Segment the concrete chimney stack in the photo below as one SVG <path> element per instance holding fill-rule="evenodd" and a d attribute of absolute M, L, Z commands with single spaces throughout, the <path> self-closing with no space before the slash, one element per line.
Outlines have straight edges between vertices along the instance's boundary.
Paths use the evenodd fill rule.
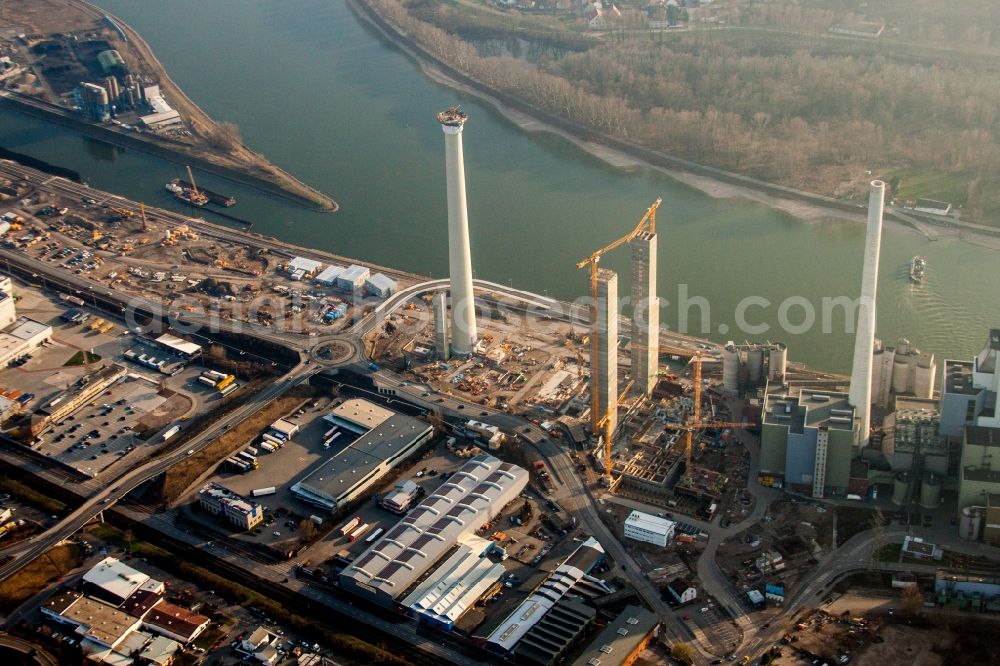
<path fill-rule="evenodd" d="M 462 133 L 468 115 L 457 106 L 438 114 L 437 118 L 445 135 L 449 234 L 449 266 L 452 309 L 451 340 L 451 349 L 454 354 L 466 356 L 472 353 L 477 340 L 468 220 L 466 198 Z"/>
<path fill-rule="evenodd" d="M 857 329 L 849 394 L 849 402 L 854 408 L 859 427 L 855 442 L 857 447 L 861 448 L 867 445 L 870 439 L 872 369 L 876 324 L 876 300 L 885 188 L 884 182 L 876 180 L 871 182 L 861 292 L 857 321 Z"/>

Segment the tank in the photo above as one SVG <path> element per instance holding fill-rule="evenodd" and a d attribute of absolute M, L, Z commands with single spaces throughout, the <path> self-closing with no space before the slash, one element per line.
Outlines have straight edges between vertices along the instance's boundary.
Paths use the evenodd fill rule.
<path fill-rule="evenodd" d="M 959 535 L 962 540 L 969 541 L 978 541 L 980 533 L 984 511 L 983 507 L 975 506 L 964 507 L 961 513 L 959 529 Z"/>
<path fill-rule="evenodd" d="M 920 501 L 920 506 L 925 509 L 936 509 L 940 504 L 941 480 L 937 475 L 930 474 L 925 476 L 921 484 Z"/>
<path fill-rule="evenodd" d="M 740 363 L 739 360 L 739 353 L 732 340 L 725 345 L 722 352 L 723 368 L 723 387 L 725 391 L 735 394 L 738 392 Z"/>
<path fill-rule="evenodd" d="M 936 377 L 936 366 L 929 356 L 925 356 L 917 363 L 914 392 L 917 397 L 928 399 L 932 398 Z"/>
<path fill-rule="evenodd" d="M 747 352 L 747 363 L 750 383 L 755 386 L 760 385 L 763 374 L 764 350 L 757 348 L 753 348 Z"/>
<path fill-rule="evenodd" d="M 909 474 L 904 471 L 896 475 L 893 486 L 893 491 L 891 499 L 892 503 L 897 506 L 901 506 L 908 503 L 910 495 L 910 479 Z"/>
<path fill-rule="evenodd" d="M 904 394 L 909 392 L 910 376 L 910 358 L 901 354 L 897 351 L 893 364 L 892 371 L 892 389 L 897 394 Z"/>
<path fill-rule="evenodd" d="M 776 343 L 770 348 L 768 361 L 769 369 L 769 378 L 772 380 L 783 381 L 785 375 L 787 363 L 787 347 L 782 343 Z"/>
<path fill-rule="evenodd" d="M 899 338 L 897 342 L 897 353 L 901 355 L 905 355 L 909 354 L 911 349 L 911 345 L 910 341 L 906 338 Z"/>

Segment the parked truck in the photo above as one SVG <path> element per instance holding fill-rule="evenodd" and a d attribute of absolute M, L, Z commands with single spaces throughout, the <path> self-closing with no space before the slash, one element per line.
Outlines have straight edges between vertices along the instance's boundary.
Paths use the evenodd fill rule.
<path fill-rule="evenodd" d="M 259 497 L 276 494 L 276 487 L 270 486 L 271 487 L 266 487 L 255 489 L 251 493 L 253 497 Z"/>
<path fill-rule="evenodd" d="M 162 437 L 164 442 L 175 435 L 180 431 L 180 425 L 174 425 L 169 429 L 165 432 L 164 432 Z"/>
<path fill-rule="evenodd" d="M 348 535 L 348 541 L 353 542 L 366 533 L 371 527 L 371 523 L 366 523 L 359 526 L 353 531 Z"/>
<path fill-rule="evenodd" d="M 342 536 L 346 536 L 352 532 L 357 526 L 361 524 L 361 520 L 360 516 L 357 516 L 352 519 L 343 525 L 339 530 Z"/>

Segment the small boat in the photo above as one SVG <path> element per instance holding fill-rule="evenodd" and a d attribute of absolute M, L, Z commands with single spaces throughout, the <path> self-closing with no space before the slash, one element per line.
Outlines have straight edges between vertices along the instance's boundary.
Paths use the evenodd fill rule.
<path fill-rule="evenodd" d="M 910 281 L 917 283 L 922 283 L 926 272 L 926 260 L 919 256 L 914 256 L 910 263 Z"/>

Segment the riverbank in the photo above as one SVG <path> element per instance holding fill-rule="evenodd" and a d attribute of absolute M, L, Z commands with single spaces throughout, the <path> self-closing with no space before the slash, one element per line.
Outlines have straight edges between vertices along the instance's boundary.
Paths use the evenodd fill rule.
<path fill-rule="evenodd" d="M 54 102 L 56 93 L 45 80 L 39 79 L 43 97 L 5 90 L 0 101 L 4 108 L 68 127 L 84 135 L 117 146 L 144 152 L 177 164 L 194 166 L 201 170 L 246 185 L 264 193 L 316 211 L 333 212 L 340 208 L 334 200 L 290 175 L 238 140 L 224 149 L 215 147 L 209 138 L 220 134 L 222 127 L 191 100 L 169 76 L 148 45 L 137 32 L 122 21 L 84 0 L 55 0 L 46 11 L 9 8 L 5 18 L 38 35 L 65 34 L 66 29 L 85 30 L 90 26 L 107 36 L 110 18 L 119 29 L 108 41 L 122 54 L 133 73 L 147 81 L 156 81 L 174 108 L 182 117 L 190 131 L 190 137 L 174 137 L 124 131 L 121 127 L 88 122 L 68 108 Z"/>
<path fill-rule="evenodd" d="M 361 0 L 348 0 L 347 4 L 358 17 L 414 60 L 425 74 L 436 82 L 472 95 L 488 103 L 511 122 L 528 132 L 548 132 L 561 137 L 616 168 L 651 168 L 714 198 L 742 198 L 757 202 L 807 221 L 833 218 L 862 223 L 867 219 L 865 209 L 857 204 L 782 186 L 699 164 L 601 134 L 582 124 L 555 116 L 503 91 L 491 88 L 437 57 L 408 34 L 386 19 L 370 4 Z M 1000 251 L 1000 229 L 953 220 L 916 219 L 887 209 L 886 216 L 892 224 L 915 231 L 928 240 L 953 239 Z"/>

